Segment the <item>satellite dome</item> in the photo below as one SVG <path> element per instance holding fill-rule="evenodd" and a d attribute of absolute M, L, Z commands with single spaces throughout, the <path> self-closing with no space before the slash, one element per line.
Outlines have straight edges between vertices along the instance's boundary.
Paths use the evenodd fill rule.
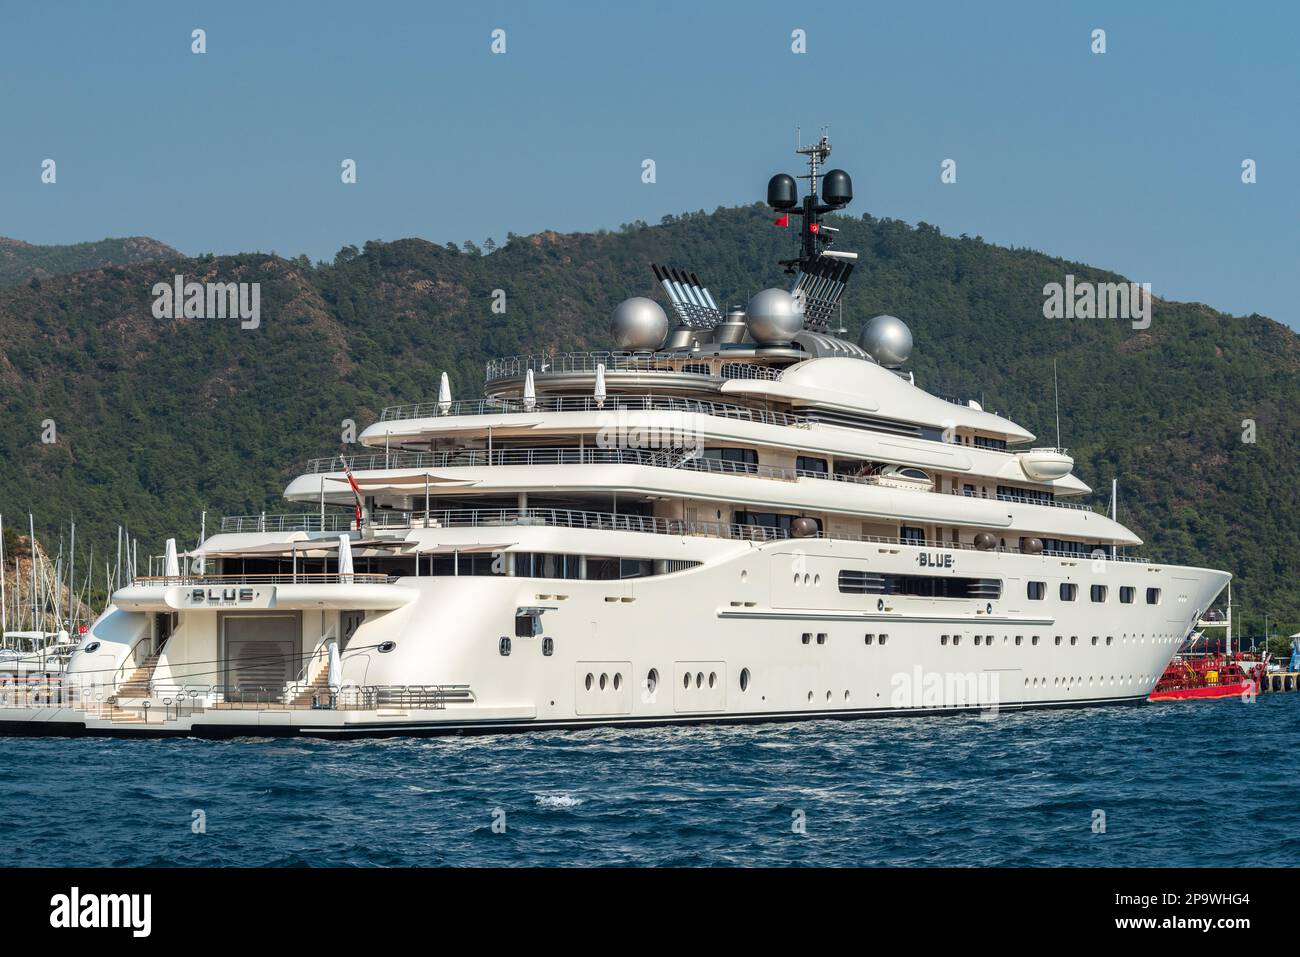
<path fill-rule="evenodd" d="M 746 310 L 749 333 L 756 342 L 762 345 L 776 345 L 789 343 L 802 330 L 804 321 L 802 303 L 786 290 L 774 287 L 762 290 L 750 299 Z"/>
<path fill-rule="evenodd" d="M 774 208 L 780 210 L 789 209 L 797 204 L 797 188 L 794 178 L 786 174 L 776 174 L 770 180 L 768 186 L 768 204 Z"/>
<path fill-rule="evenodd" d="M 665 312 L 656 301 L 643 297 L 633 297 L 625 300 L 615 307 L 611 319 L 611 335 L 618 349 L 632 351 L 653 351 L 659 349 L 667 337 L 669 324 Z"/>
<path fill-rule="evenodd" d="M 903 364 L 910 356 L 913 346 L 912 334 L 905 323 L 899 318 L 889 315 L 880 315 L 873 318 L 863 327 L 860 337 L 860 344 L 865 351 L 882 366 L 889 368 L 895 368 Z"/>
<path fill-rule="evenodd" d="M 824 200 L 832 206 L 841 207 L 847 205 L 852 201 L 853 195 L 851 179 L 848 173 L 841 169 L 832 169 L 822 176 L 822 195 Z"/>

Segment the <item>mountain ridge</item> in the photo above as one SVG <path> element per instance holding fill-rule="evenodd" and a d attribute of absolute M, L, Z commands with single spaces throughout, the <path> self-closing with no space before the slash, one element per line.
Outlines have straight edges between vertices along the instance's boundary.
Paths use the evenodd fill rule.
<path fill-rule="evenodd" d="M 0 287 L 41 280 L 68 273 L 156 260 L 181 258 L 183 253 L 151 237 L 133 237 L 113 238 L 67 245 L 38 245 L 7 237 L 0 237 Z"/>

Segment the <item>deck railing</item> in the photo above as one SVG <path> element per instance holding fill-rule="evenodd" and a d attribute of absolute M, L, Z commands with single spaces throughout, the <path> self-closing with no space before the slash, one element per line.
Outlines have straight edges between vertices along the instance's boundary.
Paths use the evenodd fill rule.
<path fill-rule="evenodd" d="M 774 380 L 780 378 L 781 370 L 770 366 L 716 357 L 694 356 L 684 353 L 591 351 L 560 353 L 545 355 L 523 355 L 491 359 L 486 364 L 486 380 L 490 382 L 502 379 L 522 377 L 530 370 L 537 374 L 595 373 L 597 365 L 603 365 L 607 372 L 635 371 L 640 372 L 664 372 L 699 376 L 705 378 Z"/>
<path fill-rule="evenodd" d="M 427 452 L 398 451 L 345 456 L 348 468 L 354 471 L 389 470 L 432 470 L 436 469 L 555 465 L 635 465 L 724 474 L 744 475 L 786 481 L 805 478 L 861 485 L 878 485 L 887 480 L 875 475 L 859 475 L 798 468 L 788 468 L 718 459 L 699 454 L 697 450 L 608 448 L 542 447 L 515 449 L 468 449 Z M 999 494 L 969 493 L 954 489 L 950 494 L 1038 506 L 1093 511 L 1090 505 Z M 310 474 L 340 473 L 339 457 L 309 459 L 305 471 Z"/>
<path fill-rule="evenodd" d="M 660 534 L 687 537 L 695 536 L 761 542 L 791 539 L 798 540 L 788 529 L 761 525 L 702 521 L 565 509 L 531 508 L 527 509 L 470 509 L 415 511 L 381 510 L 372 514 L 369 528 L 388 529 L 537 526 Z M 809 537 L 890 545 L 904 545 L 943 550 L 979 551 L 973 543 L 856 534 L 819 532 Z M 1145 562 L 1146 558 L 1102 555 L 1044 550 L 1041 555 L 1085 561 L 1100 560 L 1106 561 Z M 248 515 L 223 518 L 223 531 L 228 523 L 238 526 Z M 997 546 L 989 551 L 1020 554 L 1019 548 Z"/>
<path fill-rule="evenodd" d="M 446 404 L 434 401 L 386 407 L 381 414 L 381 421 L 388 421 L 429 417 L 556 412 L 580 412 L 593 411 L 609 413 L 665 411 L 699 414 L 760 423 L 799 427 L 818 421 L 816 416 L 765 410 L 703 400 L 653 395 L 612 395 L 602 401 L 590 396 L 539 396 L 530 404 L 520 399 L 457 400 Z"/>
<path fill-rule="evenodd" d="M 138 576 L 132 581 L 138 585 L 179 585 L 199 587 L 228 587 L 236 585 L 287 584 L 383 584 L 391 582 L 392 578 L 383 574 L 359 573 L 300 573 L 296 574 L 238 574 L 216 575 L 148 576 Z M 319 548 L 320 542 L 303 544 L 305 549 L 315 545 Z"/>
<path fill-rule="evenodd" d="M 149 706 L 123 705 L 111 687 L 80 684 L 74 675 L 19 682 L 0 681 L 0 708 L 64 708 L 96 717 L 152 725 L 208 710 L 355 710 L 400 709 L 443 710 L 448 703 L 471 703 L 475 700 L 468 684 L 333 686 L 294 684 L 276 687 L 231 687 L 217 683 L 150 682 L 146 696 Z"/>
<path fill-rule="evenodd" d="M 355 528 L 354 512 L 339 512 L 331 511 L 322 514 L 318 512 L 264 513 L 253 515 L 222 517 L 221 532 L 242 532 L 347 531 Z"/>

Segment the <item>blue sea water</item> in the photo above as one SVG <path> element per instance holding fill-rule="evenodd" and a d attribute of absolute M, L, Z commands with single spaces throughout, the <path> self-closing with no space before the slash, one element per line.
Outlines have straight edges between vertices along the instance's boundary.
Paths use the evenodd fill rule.
<path fill-rule="evenodd" d="M 0 843 L 11 866 L 247 865 L 957 865 L 1294 865 L 1300 862 L 1300 695 L 1277 693 L 1250 703 L 1227 701 L 964 717 L 638 730 L 612 729 L 461 738 L 329 742 L 306 739 L 158 740 L 0 738 Z M 206 832 L 194 833 L 195 811 L 201 811 Z"/>

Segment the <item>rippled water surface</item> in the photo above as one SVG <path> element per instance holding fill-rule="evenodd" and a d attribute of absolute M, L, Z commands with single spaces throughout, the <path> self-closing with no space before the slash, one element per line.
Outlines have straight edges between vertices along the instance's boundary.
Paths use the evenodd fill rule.
<path fill-rule="evenodd" d="M 28 865 L 1156 865 L 1299 864 L 1300 695 L 1278 693 L 1251 704 L 1229 701 L 1006 715 L 990 721 L 963 717 L 658 730 L 605 730 L 489 737 L 338 742 L 262 739 L 232 741 L 0 738 L 0 836 L 9 864 Z M 203 811 L 207 833 L 193 834 L 194 811 Z M 1097 812 L 1104 812 L 1105 834 L 1092 831 Z"/>

